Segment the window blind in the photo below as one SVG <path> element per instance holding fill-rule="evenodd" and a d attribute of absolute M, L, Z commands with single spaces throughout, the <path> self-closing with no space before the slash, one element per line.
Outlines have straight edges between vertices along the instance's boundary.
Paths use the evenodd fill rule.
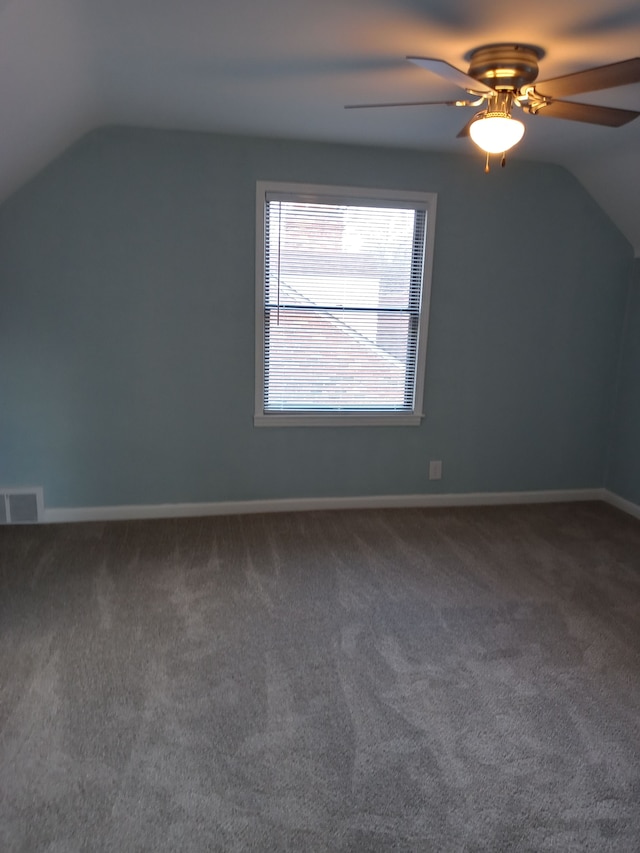
<path fill-rule="evenodd" d="M 416 205 L 380 201 L 308 200 L 286 194 L 267 193 L 265 205 L 264 356 L 264 412 L 411 412 L 414 405 L 426 228 L 426 209 Z"/>

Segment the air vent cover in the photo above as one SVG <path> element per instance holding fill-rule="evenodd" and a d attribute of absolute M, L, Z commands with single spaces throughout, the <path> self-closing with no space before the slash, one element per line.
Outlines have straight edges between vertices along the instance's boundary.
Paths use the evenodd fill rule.
<path fill-rule="evenodd" d="M 43 517 L 43 492 L 42 487 L 28 488 L 0 489 L 0 524 L 32 524 L 41 522 Z"/>

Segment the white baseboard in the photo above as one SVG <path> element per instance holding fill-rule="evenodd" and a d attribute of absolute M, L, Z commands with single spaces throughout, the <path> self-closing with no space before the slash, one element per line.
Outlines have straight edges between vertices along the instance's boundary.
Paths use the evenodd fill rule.
<path fill-rule="evenodd" d="M 616 504 L 608 496 L 615 497 L 602 488 L 538 491 L 410 495 L 392 495 L 316 498 L 302 498 L 206 503 L 192 503 L 64 508 L 50 508 L 44 510 L 44 522 L 50 523 L 172 518 L 320 510 L 432 507 L 480 506 L 604 500 Z"/>
<path fill-rule="evenodd" d="M 638 519 L 640 519 L 640 505 L 634 503 L 617 495 L 610 491 L 605 489 L 603 499 L 605 502 L 613 506 Z"/>

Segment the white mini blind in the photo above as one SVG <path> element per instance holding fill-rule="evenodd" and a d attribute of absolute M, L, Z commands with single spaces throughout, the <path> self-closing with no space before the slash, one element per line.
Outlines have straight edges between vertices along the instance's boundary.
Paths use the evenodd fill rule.
<path fill-rule="evenodd" d="M 373 199 L 309 199 L 289 193 L 267 192 L 264 215 L 264 413 L 311 413 L 410 412 L 414 410 L 427 218 L 426 205 Z"/>

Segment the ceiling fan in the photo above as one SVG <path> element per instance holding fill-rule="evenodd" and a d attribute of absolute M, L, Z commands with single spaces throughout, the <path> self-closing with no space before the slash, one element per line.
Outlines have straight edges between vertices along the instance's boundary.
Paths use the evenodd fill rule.
<path fill-rule="evenodd" d="M 545 52 L 537 46 L 501 43 L 478 47 L 470 53 L 470 64 L 467 74 L 441 59 L 407 56 L 408 60 L 465 90 L 472 98 L 463 100 L 364 104 L 347 104 L 346 109 L 404 106 L 439 105 L 462 107 L 484 107 L 458 132 L 457 137 L 469 137 L 487 153 L 487 172 L 489 154 L 501 154 L 504 166 L 504 153 L 520 141 L 524 133 L 524 124 L 511 116 L 514 106 L 530 114 L 615 127 L 621 126 L 635 119 L 640 112 L 563 100 L 563 97 L 640 82 L 640 57 L 577 72 L 536 83 L 539 63 Z"/>

